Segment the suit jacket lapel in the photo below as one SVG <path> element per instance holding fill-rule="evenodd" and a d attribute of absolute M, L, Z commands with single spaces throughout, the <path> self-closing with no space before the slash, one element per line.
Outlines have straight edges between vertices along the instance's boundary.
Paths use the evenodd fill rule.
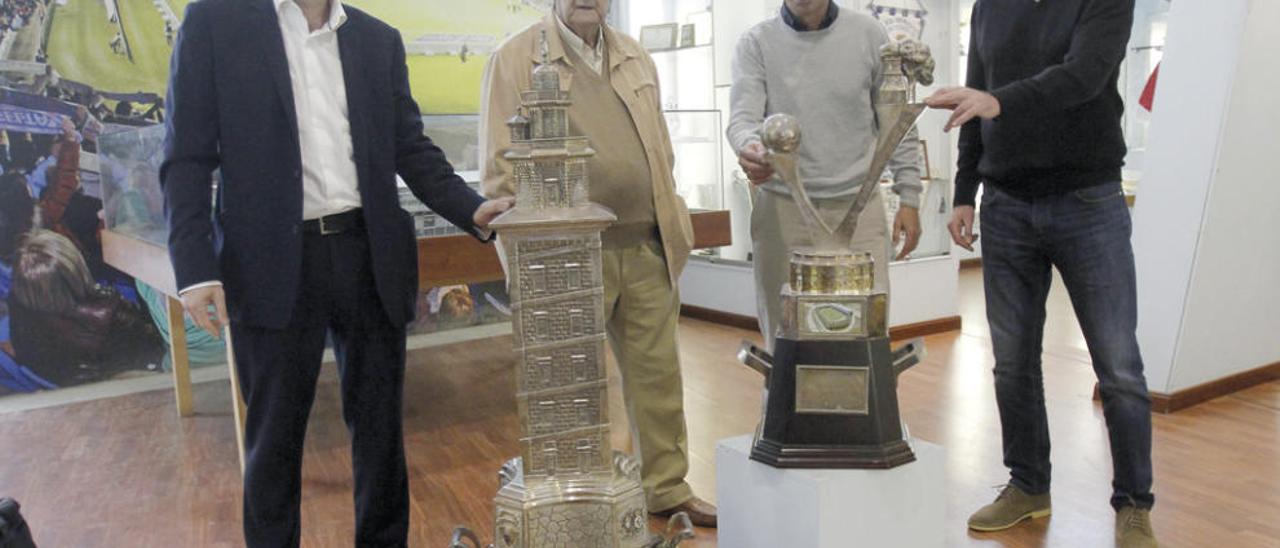
<path fill-rule="evenodd" d="M 296 144 L 298 140 L 298 121 L 287 56 L 277 14 L 273 0 L 255 0 L 253 6 L 263 12 L 263 17 L 254 18 L 260 28 L 256 34 L 260 41 L 259 51 L 263 53 L 265 63 L 288 118 L 292 135 Z"/>
<path fill-rule="evenodd" d="M 367 128 L 369 113 L 367 108 L 369 100 L 368 91 L 368 82 L 364 68 L 370 56 L 364 54 L 360 32 L 355 22 L 349 19 L 338 30 L 338 41 L 348 107 L 348 114 L 355 162 L 359 178 L 363 180 L 365 175 L 363 171 L 366 164 L 367 142 L 368 133 Z"/>

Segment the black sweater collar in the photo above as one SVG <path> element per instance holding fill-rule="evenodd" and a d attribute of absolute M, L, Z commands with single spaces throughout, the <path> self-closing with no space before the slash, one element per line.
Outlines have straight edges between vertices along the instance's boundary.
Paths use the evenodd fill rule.
<path fill-rule="evenodd" d="M 823 30 L 828 28 L 833 25 L 839 14 L 839 8 L 834 0 L 829 3 L 828 11 L 819 26 L 815 29 L 807 29 L 800 20 L 796 18 L 784 3 L 781 9 L 781 16 L 784 23 L 798 32 L 805 32 L 815 30 Z"/>

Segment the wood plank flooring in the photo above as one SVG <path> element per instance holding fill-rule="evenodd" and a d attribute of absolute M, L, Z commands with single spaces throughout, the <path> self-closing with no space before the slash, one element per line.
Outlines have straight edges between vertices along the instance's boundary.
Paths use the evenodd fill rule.
<path fill-rule="evenodd" d="M 240 545 L 240 487 L 227 384 L 219 382 L 196 385 L 197 416 L 181 420 L 174 415 L 172 392 L 161 391 L 0 416 L 0 495 L 19 499 L 42 547 L 195 547 Z M 1091 400 L 1093 377 L 1067 298 L 1057 289 L 1051 297 L 1046 339 L 1045 378 L 1054 448 L 1054 516 L 1001 534 L 971 534 L 963 526 L 969 512 L 990 500 L 1006 476 L 1000 461 L 999 427 L 992 388 L 990 346 L 983 315 L 979 271 L 962 272 L 963 331 L 928 337 L 929 358 L 902 377 L 900 392 L 904 416 L 914 435 L 947 448 L 948 546 L 1110 547 L 1113 513 L 1107 504 L 1111 467 L 1101 408 Z M 489 537 L 497 467 L 518 451 L 510 339 L 505 337 L 413 352 L 407 377 L 406 434 L 413 499 L 412 546 L 443 547 L 455 524 L 466 523 Z M 1270 383 L 1175 414 L 1155 417 L 1156 531 L 1166 547 L 1280 547 L 1280 383 Z M 739 341 L 755 333 L 694 320 L 683 320 L 680 330 L 692 461 L 689 481 L 702 497 L 715 499 L 714 452 L 716 440 L 753 431 L 759 415 L 761 378 L 733 359 Z M 307 440 L 303 513 L 305 547 L 351 546 L 350 459 L 333 367 L 325 366 Z M 611 400 L 616 448 L 630 447 L 616 385 Z M 701 531 L 691 547 L 716 547 L 715 531 Z"/>

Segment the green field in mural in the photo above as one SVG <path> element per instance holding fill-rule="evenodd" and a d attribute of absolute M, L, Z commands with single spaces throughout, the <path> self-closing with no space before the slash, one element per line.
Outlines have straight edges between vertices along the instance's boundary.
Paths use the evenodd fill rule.
<path fill-rule="evenodd" d="M 510 34 L 517 32 L 541 17 L 541 13 L 518 0 L 356 0 L 348 2 L 397 27 L 407 45 L 424 36 L 447 34 L 486 35 L 494 38 L 494 45 Z M 488 59 L 488 55 L 472 55 L 464 63 L 460 56 L 442 55 L 411 55 L 408 59 L 411 86 L 422 110 L 429 113 L 446 114 L 474 113 L 479 111 L 479 95 L 484 66 Z"/>
<path fill-rule="evenodd" d="M 109 21 L 103 0 L 69 0 L 56 10 L 49 40 L 48 52 L 50 62 L 63 77 L 88 84 L 104 91 L 165 93 L 171 49 L 166 40 L 161 12 L 151 0 L 118 0 L 122 25 L 133 55 L 132 61 L 123 53 L 114 53 L 109 44 L 118 31 L 117 25 Z M 351 0 L 348 4 L 360 8 L 398 28 L 408 44 L 424 38 L 441 36 L 480 35 L 492 37 L 494 45 L 539 18 L 542 14 L 523 0 Z M 479 107 L 479 89 L 487 55 L 456 55 L 409 55 L 410 82 L 416 98 L 425 112 L 447 114 L 477 112 Z M 164 0 L 180 18 L 189 0 Z"/>
<path fill-rule="evenodd" d="M 133 54 L 133 62 L 123 53 L 113 53 L 110 43 L 119 30 L 118 26 L 110 21 L 102 0 L 71 0 L 65 5 L 59 5 L 54 12 L 48 47 L 49 61 L 63 77 L 90 85 L 101 90 L 117 92 L 144 92 L 163 93 L 167 79 L 170 50 L 165 38 L 163 18 L 150 0 L 119 0 L 121 22 Z"/>

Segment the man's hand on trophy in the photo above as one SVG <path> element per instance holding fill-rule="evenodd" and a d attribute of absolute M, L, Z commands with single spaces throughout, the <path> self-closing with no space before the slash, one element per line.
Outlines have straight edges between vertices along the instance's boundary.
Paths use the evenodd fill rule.
<path fill-rule="evenodd" d="M 921 224 L 917 208 L 904 206 L 899 208 L 894 220 L 892 242 L 895 247 L 901 243 L 902 247 L 895 260 L 905 260 L 917 247 L 922 233 Z"/>
<path fill-rule="evenodd" d="M 768 159 L 764 146 L 759 143 L 752 143 L 743 148 L 739 155 L 739 164 L 751 182 L 757 185 L 764 183 L 773 177 L 775 172 Z"/>
<path fill-rule="evenodd" d="M 944 131 L 948 132 L 954 128 L 962 126 L 976 117 L 987 120 L 999 117 L 1001 113 L 1001 106 L 998 99 L 991 94 L 986 92 L 964 87 L 950 87 L 939 90 L 924 100 L 930 108 L 952 110 L 953 114 L 944 127 Z"/>
<path fill-rule="evenodd" d="M 973 251 L 973 244 L 978 240 L 978 234 L 974 233 L 975 208 L 972 206 L 958 206 L 954 208 L 952 219 L 948 225 L 948 228 L 955 243 L 961 247 L 969 251 Z"/>
<path fill-rule="evenodd" d="M 481 229 L 487 229 L 489 224 L 500 215 L 512 208 L 515 204 L 515 197 L 504 197 L 484 202 L 473 215 L 473 222 L 475 226 Z"/>

